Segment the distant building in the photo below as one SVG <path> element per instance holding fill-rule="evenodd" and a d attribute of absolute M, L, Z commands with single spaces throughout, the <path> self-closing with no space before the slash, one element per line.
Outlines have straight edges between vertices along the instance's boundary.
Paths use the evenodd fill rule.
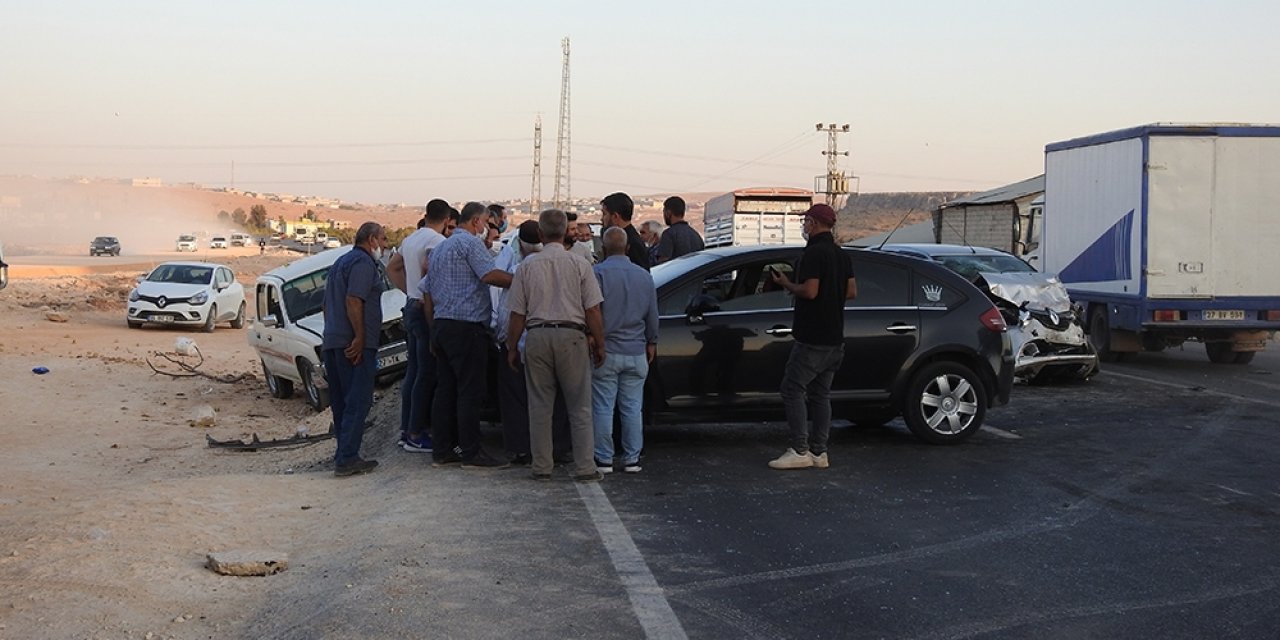
<path fill-rule="evenodd" d="M 329 227 L 336 230 L 341 229 L 349 229 L 353 227 L 351 221 L 330 219 L 326 221 Z"/>
<path fill-rule="evenodd" d="M 131 178 L 131 186 L 136 187 L 149 187 L 154 188 L 163 186 L 162 180 L 159 178 L 152 178 L 149 177 L 145 178 Z"/>

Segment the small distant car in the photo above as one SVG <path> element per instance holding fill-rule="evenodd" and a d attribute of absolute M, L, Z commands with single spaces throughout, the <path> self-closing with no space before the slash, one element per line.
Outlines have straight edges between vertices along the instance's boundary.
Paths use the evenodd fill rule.
<path fill-rule="evenodd" d="M 192 235 L 180 235 L 176 242 L 176 251 L 180 252 L 187 251 L 196 252 L 198 249 L 196 236 Z"/>
<path fill-rule="evenodd" d="M 338 248 L 342 246 L 342 242 L 338 239 L 334 237 L 329 237 L 325 242 L 323 247 L 327 249 Z"/>
<path fill-rule="evenodd" d="M 210 239 L 210 249 L 227 249 L 229 245 L 226 237 L 220 236 L 215 236 Z"/>
<path fill-rule="evenodd" d="M 139 328 L 148 323 L 199 326 L 206 332 L 213 332 L 216 323 L 227 321 L 233 329 L 244 327 L 246 306 L 243 286 L 237 281 L 231 269 L 219 264 L 192 262 L 167 262 L 159 265 L 144 278 L 130 294 L 127 310 L 127 323 L 130 328 Z"/>
<path fill-rule="evenodd" d="M 253 242 L 253 238 L 249 234 L 243 233 L 232 233 L 229 237 L 229 243 L 231 247 L 239 246 L 241 247 L 248 246 Z"/>
<path fill-rule="evenodd" d="M 110 236 L 98 236 L 90 244 L 89 255 L 94 256 L 105 255 L 116 256 L 120 255 L 121 247 L 117 238 Z"/>
<path fill-rule="evenodd" d="M 1070 379 L 1085 380 L 1099 372 L 1099 356 L 1084 332 L 1081 310 L 1073 304 L 1064 285 L 1054 276 L 1037 272 L 1030 264 L 1011 254 L 991 248 L 944 244 L 887 244 L 881 250 L 922 258 L 942 265 L 967 279 L 988 295 L 1004 315 L 1016 356 L 1015 376 L 1033 383 L 1043 383 Z"/>
<path fill-rule="evenodd" d="M 329 404 L 326 374 L 320 356 L 324 323 L 322 308 L 328 271 L 335 261 L 352 248 L 346 247 L 335 250 L 324 251 L 268 271 L 257 279 L 255 296 L 257 320 L 248 331 L 248 343 L 258 352 L 267 387 L 274 398 L 292 397 L 295 384 L 301 385 L 309 405 L 317 411 L 324 410 Z M 406 336 L 401 319 L 406 298 L 404 293 L 394 287 L 384 276 L 381 300 L 383 323 L 377 347 L 376 374 L 381 378 L 389 378 L 406 368 L 408 358 Z"/>

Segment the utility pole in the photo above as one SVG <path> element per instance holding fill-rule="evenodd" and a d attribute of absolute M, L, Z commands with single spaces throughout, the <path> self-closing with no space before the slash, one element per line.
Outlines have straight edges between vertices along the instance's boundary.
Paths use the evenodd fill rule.
<path fill-rule="evenodd" d="M 849 133 L 850 125 L 846 124 L 842 125 L 817 123 L 816 129 L 819 133 L 825 131 L 828 135 L 827 150 L 822 153 L 827 159 L 827 168 L 826 175 L 815 177 L 815 192 L 825 194 L 827 204 L 838 211 L 843 207 L 845 196 L 850 192 L 849 187 L 851 179 L 856 179 L 838 168 L 838 156 L 849 157 L 849 151 L 839 151 L 837 136 L 841 133 Z"/>
<path fill-rule="evenodd" d="M 235 186 L 235 162 L 233 159 L 231 162 L 231 171 L 230 188 L 234 190 Z"/>
<path fill-rule="evenodd" d="M 560 97 L 555 176 L 555 183 L 553 199 L 555 208 L 566 211 L 571 201 L 570 186 L 570 59 L 570 39 L 566 37 L 561 41 L 563 56 L 561 95 Z"/>
<path fill-rule="evenodd" d="M 541 209 L 541 167 L 542 145 L 542 124 L 540 113 L 535 120 L 532 176 L 530 206 L 530 213 L 535 220 Z"/>

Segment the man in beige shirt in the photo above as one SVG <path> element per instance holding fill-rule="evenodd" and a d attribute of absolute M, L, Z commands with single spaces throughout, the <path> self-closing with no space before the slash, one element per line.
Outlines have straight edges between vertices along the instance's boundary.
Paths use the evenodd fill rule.
<path fill-rule="evenodd" d="M 604 336 L 601 309 L 602 293 L 591 266 L 585 259 L 566 250 L 562 242 L 567 230 L 567 217 L 561 210 L 549 209 L 539 215 L 539 226 L 544 243 L 544 250 L 528 257 L 515 274 L 509 296 L 510 319 L 507 334 L 508 362 L 514 368 L 519 364 L 519 339 L 526 329 L 524 360 L 527 387 L 533 478 L 549 481 L 553 469 L 552 414 L 558 389 L 563 395 L 567 405 L 574 459 L 573 479 L 581 481 L 594 481 L 602 478 L 593 460 L 594 441 L 591 398 L 593 364 L 598 367 L 604 361 Z"/>

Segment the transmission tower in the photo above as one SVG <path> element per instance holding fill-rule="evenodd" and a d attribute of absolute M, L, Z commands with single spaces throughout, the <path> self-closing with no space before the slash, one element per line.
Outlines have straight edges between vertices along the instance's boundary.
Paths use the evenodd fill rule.
<path fill-rule="evenodd" d="M 842 156 L 849 157 L 849 151 L 839 151 L 837 136 L 841 133 L 848 133 L 850 128 L 848 124 L 841 125 L 818 123 L 815 129 L 820 132 L 825 131 L 828 135 L 827 150 L 822 153 L 827 159 L 827 168 L 826 175 L 815 178 L 815 191 L 826 195 L 826 203 L 838 211 L 844 205 L 843 199 L 850 191 L 849 187 L 852 176 L 839 169 L 838 157 Z"/>
<path fill-rule="evenodd" d="M 530 214 L 536 218 L 541 207 L 541 168 L 542 146 L 542 126 L 540 113 L 535 120 L 532 177 L 530 205 Z"/>
<path fill-rule="evenodd" d="M 566 36 L 562 41 L 563 61 L 556 158 L 554 196 L 554 207 L 565 211 L 571 201 L 570 188 L 571 183 L 570 170 L 570 41 Z"/>

